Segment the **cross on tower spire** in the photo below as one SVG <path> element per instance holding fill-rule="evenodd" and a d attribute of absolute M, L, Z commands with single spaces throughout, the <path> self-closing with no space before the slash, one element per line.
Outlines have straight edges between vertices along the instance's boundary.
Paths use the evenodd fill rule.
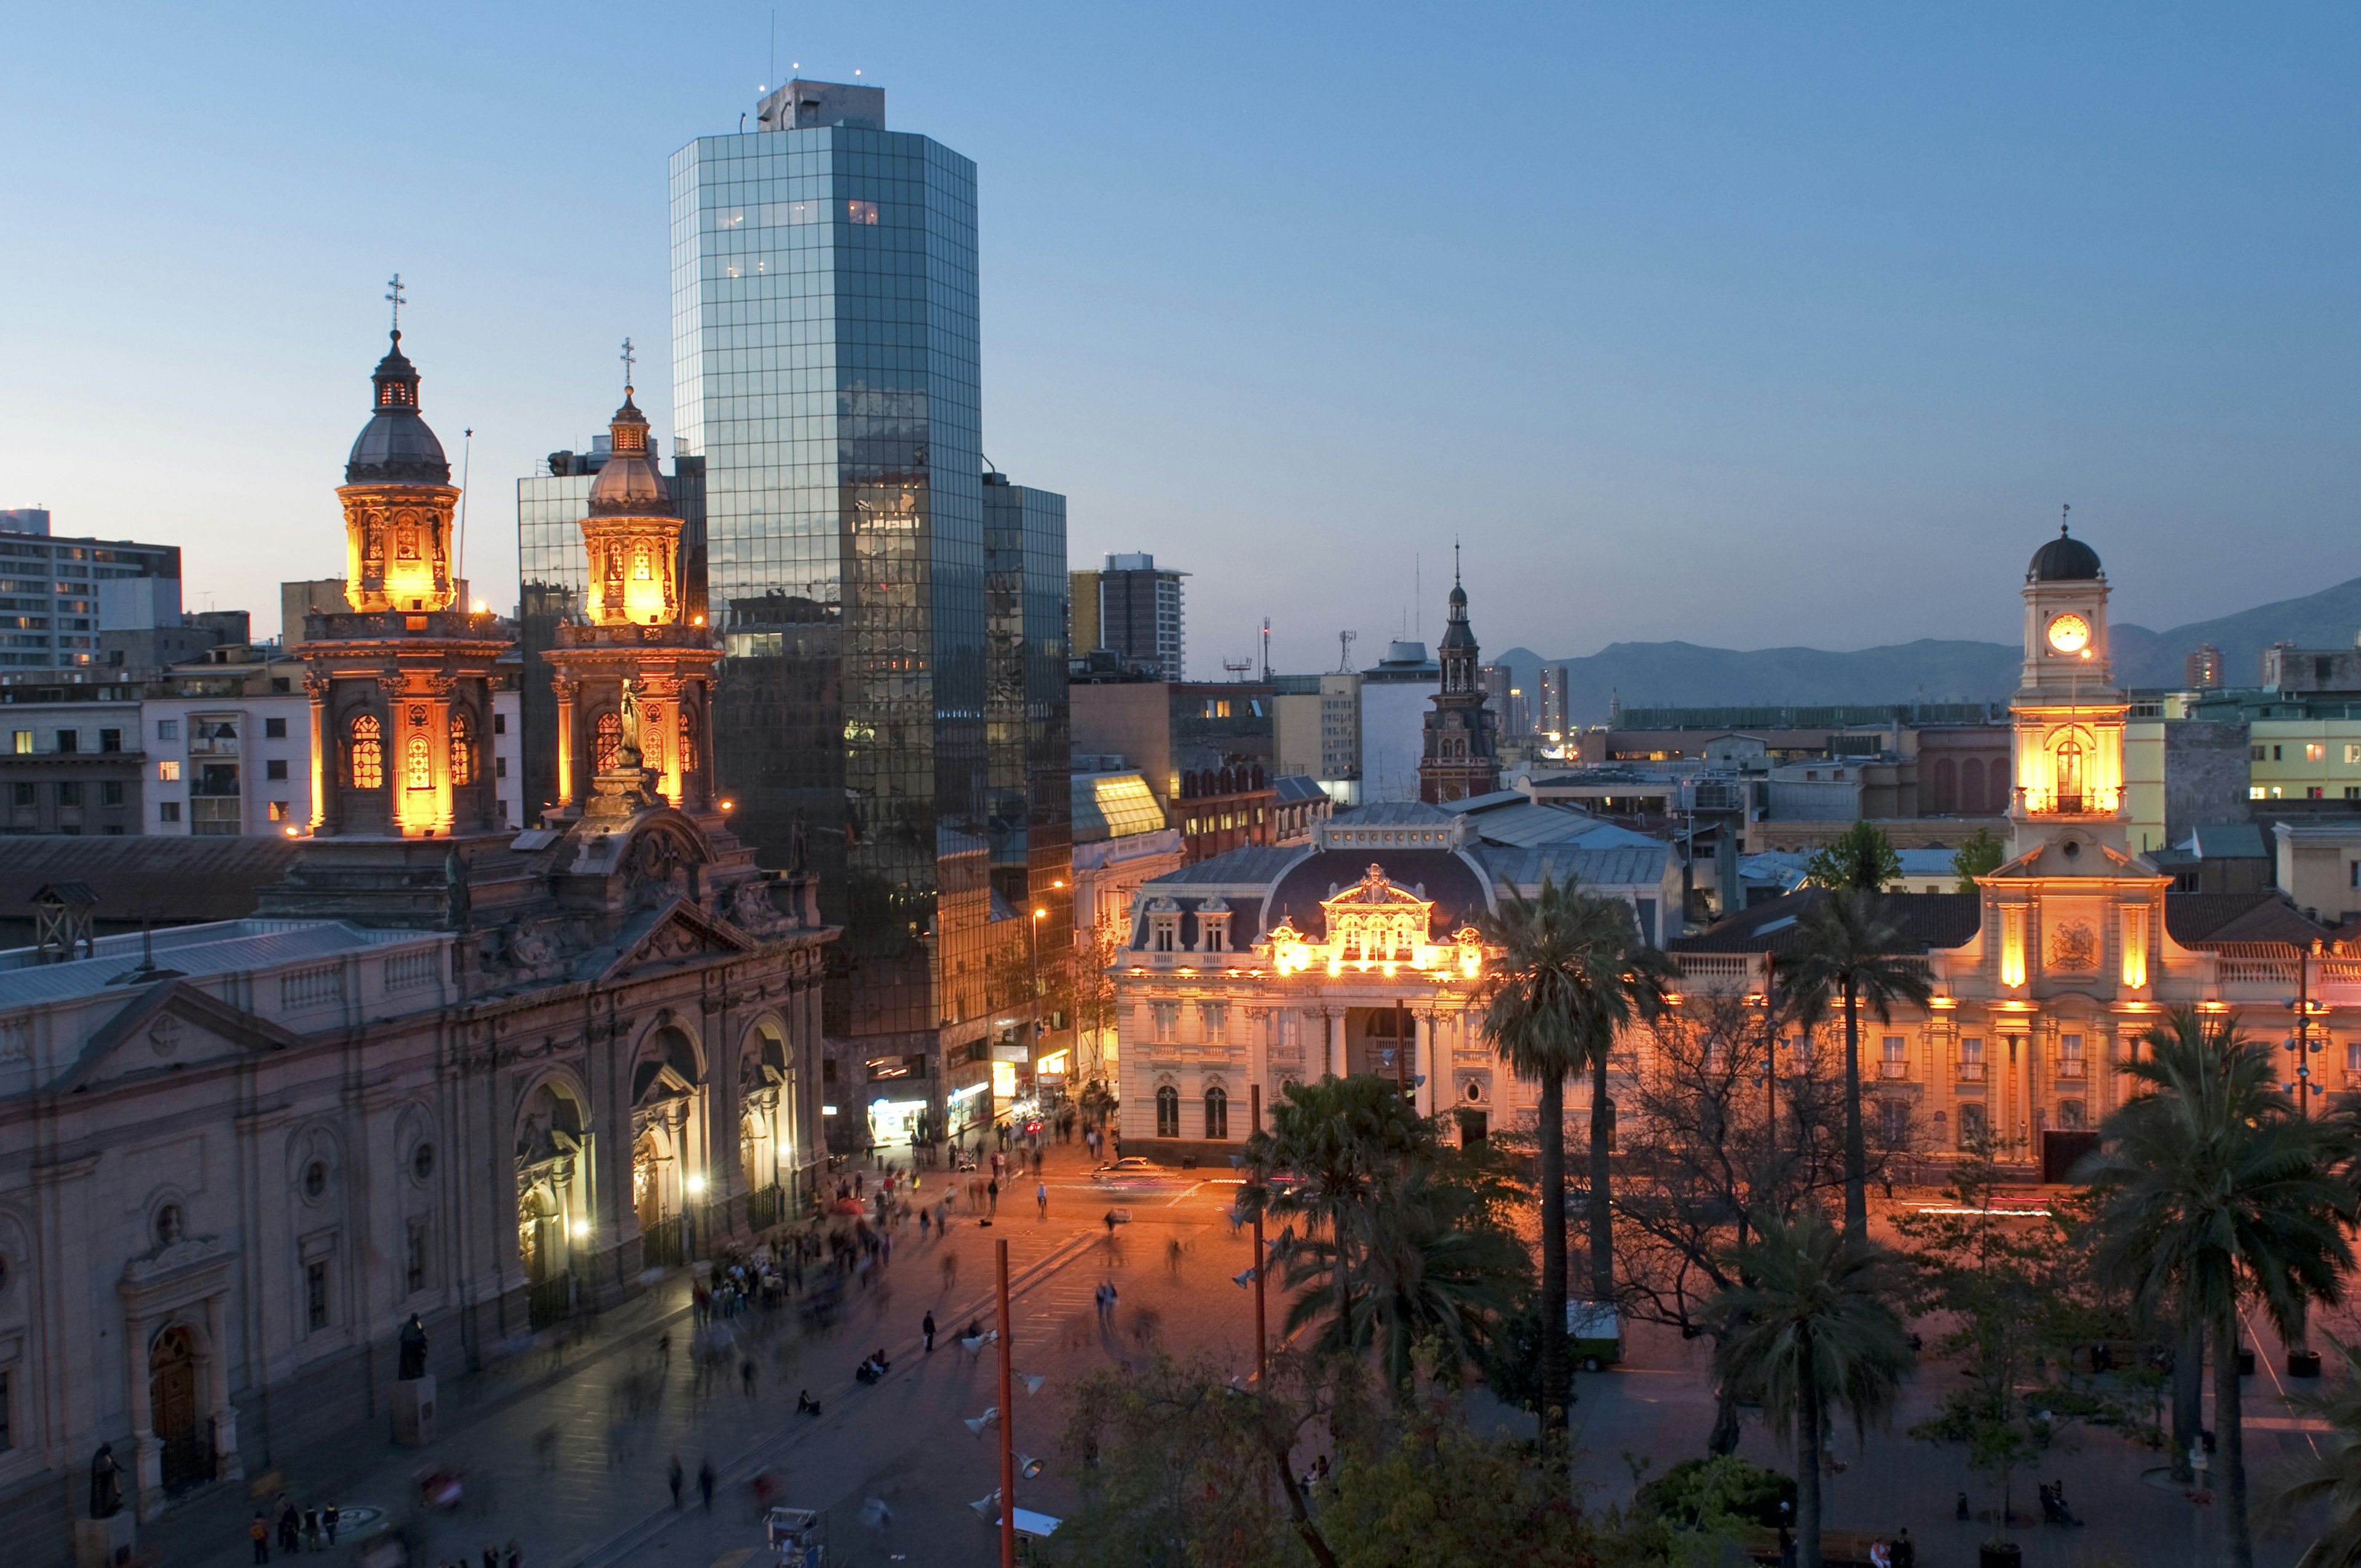
<path fill-rule="evenodd" d="M 2061 503 L 2061 536 L 2067 532 L 2069 517 L 2070 513 L 2070 503 Z"/>
<path fill-rule="evenodd" d="M 628 398 L 632 389 L 632 373 L 635 363 L 635 356 L 631 340 L 627 336 L 622 342 L 620 357 L 625 368 L 625 391 Z"/>
<path fill-rule="evenodd" d="M 389 289 L 384 298 L 391 302 L 391 332 L 394 338 L 399 339 L 399 312 L 404 302 L 405 291 L 398 271 L 390 280 Z"/>

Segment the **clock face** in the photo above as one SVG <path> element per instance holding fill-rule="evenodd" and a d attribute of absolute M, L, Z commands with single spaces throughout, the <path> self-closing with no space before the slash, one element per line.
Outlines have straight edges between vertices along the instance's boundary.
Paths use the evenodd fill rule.
<path fill-rule="evenodd" d="M 2090 628 L 2085 620 L 2078 614 L 2065 613 L 2053 618 L 2048 628 L 2048 641 L 2055 651 L 2070 655 L 2081 652 L 2090 643 Z"/>

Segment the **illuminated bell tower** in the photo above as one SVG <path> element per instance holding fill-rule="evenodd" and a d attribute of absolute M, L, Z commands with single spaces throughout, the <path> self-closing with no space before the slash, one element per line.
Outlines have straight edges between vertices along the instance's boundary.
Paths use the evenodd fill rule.
<path fill-rule="evenodd" d="M 2120 852 L 2127 852 L 2123 767 L 2124 729 L 2129 706 L 2112 684 L 2106 612 L 2109 589 L 2097 554 L 2061 526 L 2060 533 L 2032 556 L 2023 589 L 2025 657 L 2019 688 L 2010 702 L 2014 724 L 2014 788 L 2009 807 L 2014 857 L 2039 848 L 2068 830 Z"/>
<path fill-rule="evenodd" d="M 714 813 L 710 729 L 713 671 L 720 657 L 699 617 L 685 624 L 678 571 L 680 522 L 650 444 L 648 422 L 626 386 L 624 401 L 610 422 L 610 452 L 591 489 L 582 527 L 588 568 L 585 622 L 559 627 L 556 646 L 546 654 L 559 704 L 558 815 L 619 817 L 664 802 L 694 817 Z"/>

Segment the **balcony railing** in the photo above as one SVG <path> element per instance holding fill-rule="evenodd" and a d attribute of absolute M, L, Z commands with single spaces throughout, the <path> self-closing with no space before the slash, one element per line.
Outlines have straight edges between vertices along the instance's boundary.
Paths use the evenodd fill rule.
<path fill-rule="evenodd" d="M 2085 1076 L 2084 1059 L 2080 1058 L 2060 1058 L 2056 1064 L 2056 1076 L 2060 1079 L 2081 1079 Z"/>
<path fill-rule="evenodd" d="M 2019 788 L 2015 793 L 2022 810 L 2030 816 L 2102 816 L 2114 814 L 2120 806 L 2121 789 L 2093 787 L 2075 794 Z"/>
<path fill-rule="evenodd" d="M 1878 1075 L 1881 1080 L 1905 1080 L 1908 1075 L 1906 1060 L 1881 1060 L 1878 1064 Z"/>
<path fill-rule="evenodd" d="M 1980 1060 L 1960 1062 L 1957 1066 L 1957 1075 L 1960 1081 L 1968 1082 L 1982 1082 L 1986 1076 L 1986 1064 Z"/>

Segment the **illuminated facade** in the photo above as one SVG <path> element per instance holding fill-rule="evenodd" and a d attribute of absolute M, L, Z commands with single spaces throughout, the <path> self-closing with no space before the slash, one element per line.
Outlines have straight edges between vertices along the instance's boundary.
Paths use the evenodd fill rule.
<path fill-rule="evenodd" d="M 2143 1033 L 2176 1003 L 2236 1017 L 2256 1037 L 2277 1043 L 2292 1033 L 2294 999 L 2310 996 L 2309 1053 L 2280 1055 L 2286 1081 L 2323 1092 L 2361 1086 L 2361 960 L 2331 945 L 2329 933 L 2272 891 L 2250 895 L 2172 894 L 2173 879 L 2129 848 L 2123 756 L 2127 703 L 2113 685 L 2109 658 L 2108 585 L 2095 552 L 2062 532 L 2034 554 L 2023 586 L 2025 663 L 2014 699 L 2009 859 L 1969 894 L 1889 894 L 1883 915 L 1922 955 L 1935 994 L 1930 1007 L 1862 1022 L 1862 1071 L 1877 1115 L 1936 1155 L 1987 1136 L 2009 1157 L 2061 1179 L 2130 1088 L 2121 1070 Z M 1815 893 L 1763 903 L 1701 936 L 1672 944 L 1687 975 L 1686 992 L 1761 995 Z M 1840 1025 L 1826 1030 L 1823 1047 L 1840 1042 Z"/>
<path fill-rule="evenodd" d="M 1509 889 L 1532 896 L 1544 879 L 1577 879 L 1587 890 L 1630 904 L 1636 926 L 1655 940 L 1661 910 L 1679 894 L 1679 871 L 1664 846 L 1505 848 L 1481 840 L 1473 817 L 1418 802 L 1376 804 L 1313 824 L 1309 843 L 1242 849 L 1148 881 L 1133 904 L 1126 940 L 1114 963 L 1124 1152 L 1167 1159 L 1189 1153 L 1220 1160 L 1249 1135 L 1252 1090 L 1269 1105 L 1290 1081 L 1369 1071 L 1399 1081 L 1422 1113 L 1448 1115 L 1447 1129 L 1465 1138 L 1532 1117 L 1537 1091 L 1502 1071 L 1479 1025 L 1487 952 L 1476 927 Z"/>
<path fill-rule="evenodd" d="M 629 812 L 656 798 L 694 816 L 718 813 L 713 784 L 712 674 L 720 655 L 700 617 L 686 616 L 678 583 L 680 522 L 650 447 L 647 424 L 626 388 L 625 401 L 611 420 L 609 454 L 591 488 L 580 534 L 588 565 L 584 620 L 556 626 L 554 647 L 544 655 L 557 698 L 556 805 L 550 822 Z"/>
<path fill-rule="evenodd" d="M 102 1442 L 124 1466 L 129 1527 L 280 1455 L 368 1422 L 376 1438 L 420 1386 L 395 1387 L 396 1340 L 412 1312 L 427 1326 L 430 1374 L 458 1378 L 554 1321 L 635 1295 L 652 1271 L 687 1265 L 810 1212 L 822 1146 L 821 925 L 812 879 L 762 872 L 708 798 L 705 730 L 675 745 L 675 704 L 701 701 L 715 654 L 666 591 L 670 532 L 662 493 L 620 471 L 585 531 L 616 593 L 565 650 L 594 765 L 605 680 L 619 700 L 613 766 L 591 766 L 581 799 L 522 833 L 492 809 L 486 681 L 506 646 L 489 620 L 462 611 L 449 570 L 450 477 L 398 342 L 377 369 L 375 407 L 347 466 L 348 602 L 309 617 L 299 649 L 312 700 L 315 813 L 284 882 L 264 890 L 255 917 L 106 938 L 60 963 L 31 948 L 0 953 L 0 1539 L 52 1561 L 68 1556 L 69 1508 Z M 203 697 L 212 746 L 246 738 L 218 697 Z"/>
<path fill-rule="evenodd" d="M 1488 702 L 1479 676 L 1479 650 L 1467 617 L 1467 596 L 1456 577 L 1448 600 L 1448 624 L 1437 650 L 1441 683 L 1424 723 L 1422 753 L 1419 768 L 1421 799 L 1432 805 L 1492 794 L 1499 786 L 1497 728 L 1501 719 Z M 1506 717 L 1511 733 L 1523 733 L 1513 711 Z"/>

